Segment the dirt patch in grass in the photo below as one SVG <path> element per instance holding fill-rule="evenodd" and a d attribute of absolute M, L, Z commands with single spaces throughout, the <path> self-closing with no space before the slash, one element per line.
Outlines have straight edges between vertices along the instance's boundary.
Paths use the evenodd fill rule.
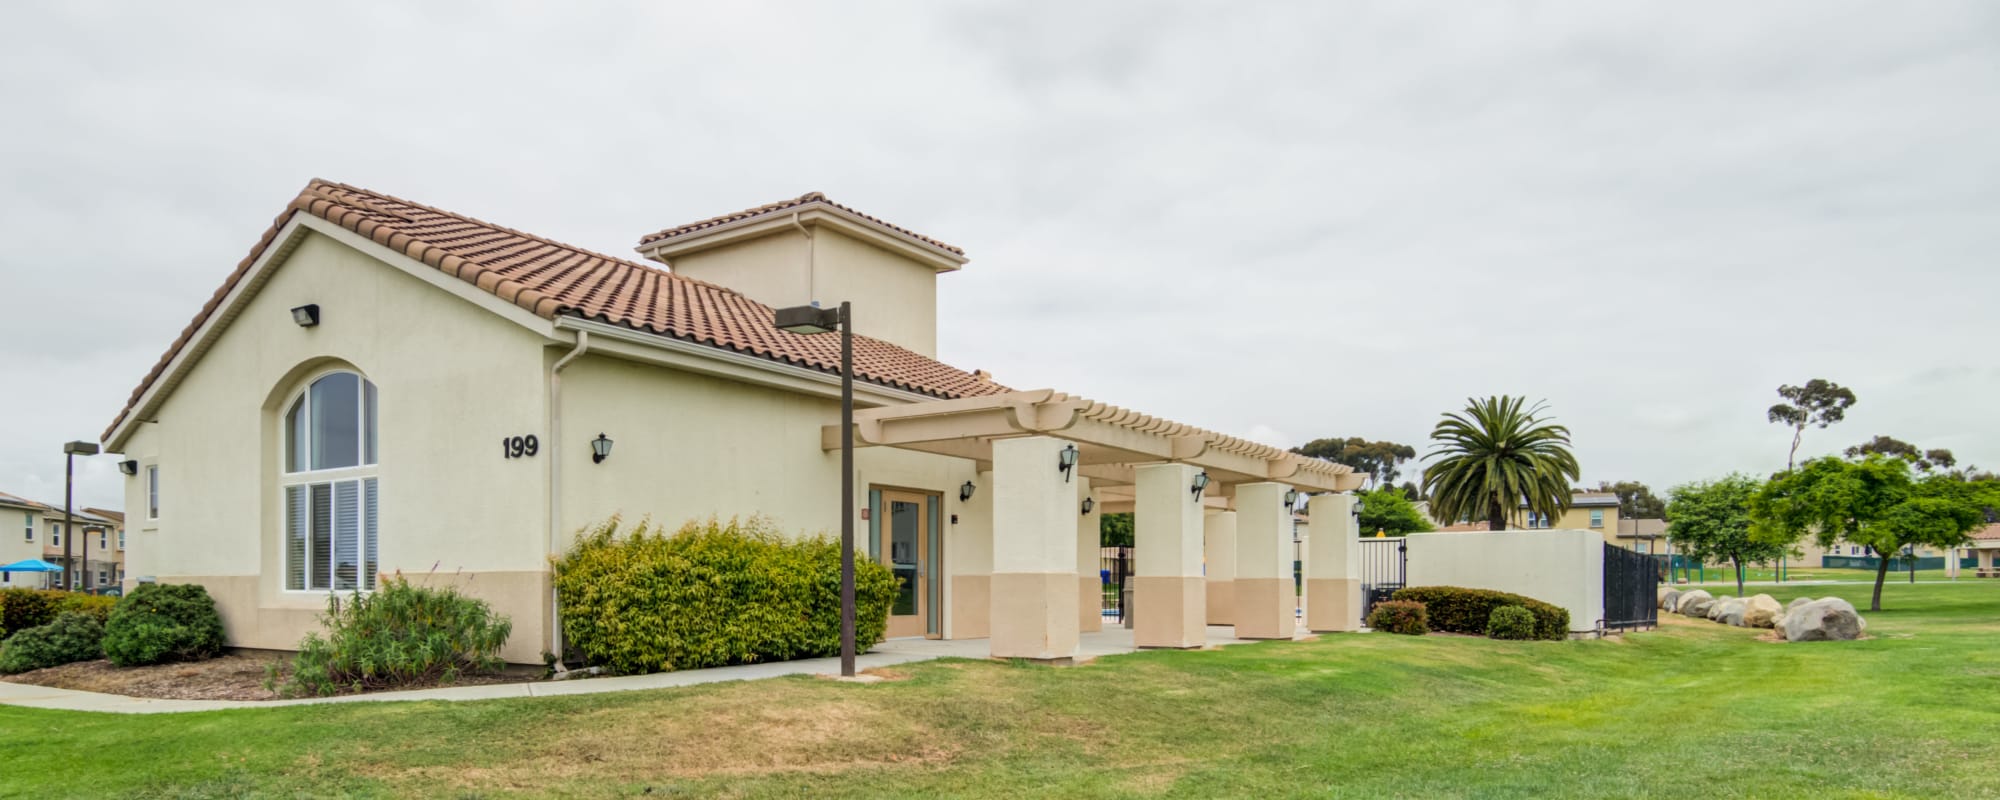
<path fill-rule="evenodd" d="M 104 659 L 80 662 L 7 676 L 1 680 L 39 686 L 156 699 L 262 701 L 284 699 L 264 687 L 268 664 L 287 664 L 291 654 L 265 651 L 236 651 L 206 661 L 121 668 Z M 499 674 L 463 676 L 452 685 L 477 685 L 522 682 L 538 678 L 539 670 L 511 670 Z M 410 686 L 381 690 L 390 691 L 431 687 Z"/>

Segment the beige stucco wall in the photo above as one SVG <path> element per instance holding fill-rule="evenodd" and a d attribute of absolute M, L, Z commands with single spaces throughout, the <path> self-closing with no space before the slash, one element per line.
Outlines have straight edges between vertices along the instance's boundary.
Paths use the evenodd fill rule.
<path fill-rule="evenodd" d="M 140 576 L 205 583 L 218 592 L 234 646 L 289 649 L 313 625 L 326 593 L 282 591 L 279 415 L 306 378 L 327 367 L 349 365 L 377 384 L 379 422 L 379 555 L 382 570 L 460 582 L 513 618 L 516 635 L 502 655 L 513 661 L 538 662 L 545 622 L 540 597 L 522 596 L 511 581 L 477 576 L 540 570 L 547 513 L 542 459 L 502 459 L 499 443 L 505 436 L 545 433 L 544 342 L 540 336 L 331 239 L 314 234 L 307 237 L 147 423 L 123 446 L 127 457 L 160 466 L 161 516 L 156 522 L 134 517 L 128 537 L 128 586 Z M 295 326 L 288 309 L 308 302 L 321 305 L 322 323 L 313 329 Z M 143 480 L 127 477 L 127 509 L 145 509 Z"/>
<path fill-rule="evenodd" d="M 1453 586 L 1490 589 L 1520 594 L 1569 609 L 1572 631 L 1592 630 L 1603 616 L 1603 537 L 1590 530 L 1543 529 L 1519 531 L 1419 534 L 1406 538 L 1406 583 L 1410 586 Z"/>
<path fill-rule="evenodd" d="M 814 247 L 813 298 L 829 308 L 844 300 L 853 301 L 856 332 L 889 341 L 926 356 L 936 357 L 936 292 L 937 272 L 928 266 L 823 227 L 816 229 Z"/>
<path fill-rule="evenodd" d="M 927 356 L 936 356 L 936 271 L 930 266 L 840 233 L 831 227 L 815 225 L 810 239 L 794 228 L 778 228 L 765 235 L 668 257 L 673 272 L 733 289 L 754 300 L 777 308 L 817 302 L 830 309 L 845 300 L 853 304 L 855 332 L 888 341 Z"/>
<path fill-rule="evenodd" d="M 10 563 L 22 560 L 42 558 L 45 535 L 40 513 L 9 507 L 0 507 L 0 564 Z M 43 575 L 35 573 L 15 573 L 4 576 L 4 580 L 0 580 L 0 588 L 38 588 L 44 585 Z M 25 535 L 26 527 L 31 520 L 35 528 L 34 538 L 30 542 Z"/>

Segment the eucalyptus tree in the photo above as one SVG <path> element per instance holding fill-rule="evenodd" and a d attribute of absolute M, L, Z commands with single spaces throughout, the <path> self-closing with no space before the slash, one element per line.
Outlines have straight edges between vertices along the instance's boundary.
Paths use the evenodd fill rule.
<path fill-rule="evenodd" d="M 1792 429 L 1794 434 L 1788 454 L 1787 471 L 1793 468 L 1804 430 L 1810 425 L 1823 429 L 1844 419 L 1845 410 L 1856 402 L 1856 396 L 1852 391 L 1826 380 L 1814 378 L 1802 386 L 1781 385 L 1777 391 L 1785 401 L 1774 405 L 1766 412 L 1771 423 L 1781 423 Z"/>
<path fill-rule="evenodd" d="M 1572 483 L 1580 476 L 1567 427 L 1550 421 L 1543 402 L 1530 407 L 1524 397 L 1496 396 L 1483 399 L 1468 399 L 1464 410 L 1445 413 L 1430 435 L 1436 445 L 1426 458 L 1438 458 L 1424 470 L 1423 491 L 1430 499 L 1433 517 L 1442 521 L 1486 519 L 1489 530 L 1505 530 L 1510 513 L 1520 505 L 1542 516 L 1556 517 L 1569 508 Z"/>

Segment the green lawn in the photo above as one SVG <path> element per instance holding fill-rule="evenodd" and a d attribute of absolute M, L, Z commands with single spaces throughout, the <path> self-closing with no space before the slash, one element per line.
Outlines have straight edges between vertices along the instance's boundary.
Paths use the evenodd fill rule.
<path fill-rule="evenodd" d="M 1786 569 L 1784 575 L 1788 581 L 1860 581 L 1872 584 L 1876 577 L 1875 570 L 1794 566 Z M 1710 568 L 1687 576 L 1676 573 L 1676 580 L 1682 577 L 1701 578 L 1694 582 L 1700 585 L 1728 583 L 1733 586 L 1736 577 L 1732 568 Z M 1776 580 L 1776 571 L 1768 568 L 1745 568 L 1745 582 L 1766 582 Z M 1916 572 L 1916 582 L 1952 581 L 1943 569 L 1923 569 Z M 1890 572 L 1887 577 L 1887 583 L 1907 583 L 1911 580 L 1908 572 Z M 1962 568 L 1958 581 L 1974 581 L 1976 568 Z"/>
<path fill-rule="evenodd" d="M 1068 669 L 953 660 L 902 667 L 903 680 L 865 686 L 802 678 L 586 697 L 465 703 L 357 704 L 134 718 L 0 708 L 0 796 L 366 796 L 1095 797 L 1813 797 L 2000 797 L 2000 582 L 1966 586 L 1891 584 L 1866 642 L 1785 645 L 1753 641 L 1755 632 L 1684 620 L 1621 640 L 1515 644 L 1459 637 L 1329 636 L 1310 643 L 1265 643 L 1204 652 L 1148 652 Z M 1862 602 L 1868 586 L 1778 587 L 1773 595 L 1834 593 Z"/>

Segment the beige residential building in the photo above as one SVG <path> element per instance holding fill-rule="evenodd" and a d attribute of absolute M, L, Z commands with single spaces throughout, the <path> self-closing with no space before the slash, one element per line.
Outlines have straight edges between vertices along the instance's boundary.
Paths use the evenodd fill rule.
<path fill-rule="evenodd" d="M 0 492 L 0 565 L 45 557 L 41 541 L 46 538 L 41 522 L 50 509 L 46 505 L 14 495 Z M 46 573 L 0 573 L 0 588 L 42 588 L 53 583 Z"/>
<path fill-rule="evenodd" d="M 463 587 L 514 621 L 504 658 L 532 664 L 560 644 L 548 566 L 579 530 L 616 514 L 664 523 L 755 514 L 798 536 L 840 530 L 839 336 L 778 330 L 773 307 L 853 302 L 858 548 L 904 579 L 888 635 L 990 639 L 993 655 L 1061 661 L 1077 654 L 1078 636 L 1099 626 L 1098 515 L 1136 511 L 1138 644 L 1196 648 L 1205 642 L 1203 545 L 1226 535 L 1236 556 L 1230 581 L 1239 637 L 1292 635 L 1290 490 L 1308 492 L 1319 543 L 1305 569 L 1311 627 L 1349 631 L 1360 624 L 1349 491 L 1363 483 L 1349 468 L 1055 390 L 1021 390 L 936 360 L 938 281 L 969 263 L 962 250 L 812 194 L 650 234 L 636 248 L 651 264 L 623 260 L 350 186 L 314 180 L 290 203 L 137 388 L 103 437 L 108 451 L 125 454 L 131 527 L 126 581 L 201 582 L 218 598 L 232 645 L 287 650 L 316 625 L 330 593 L 370 590 L 396 572 Z"/>
<path fill-rule="evenodd" d="M 40 516 L 43 532 L 40 559 L 65 567 L 65 575 L 55 582 L 69 587 L 68 572 L 82 564 L 73 586 L 78 589 L 94 591 L 121 586 L 125 578 L 125 556 L 122 523 L 95 510 L 77 509 L 73 520 L 67 520 L 62 509 L 51 507 Z"/>

